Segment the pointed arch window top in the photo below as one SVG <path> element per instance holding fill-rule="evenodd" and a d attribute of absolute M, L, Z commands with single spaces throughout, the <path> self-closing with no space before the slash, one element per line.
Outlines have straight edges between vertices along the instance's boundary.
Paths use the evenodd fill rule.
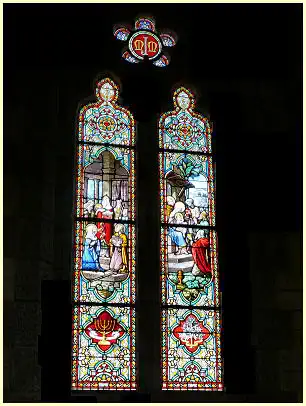
<path fill-rule="evenodd" d="M 122 58 L 131 63 L 138 63 L 147 58 L 156 66 L 161 67 L 166 67 L 170 62 L 170 57 L 163 51 L 163 47 L 173 47 L 176 43 L 176 34 L 164 31 L 158 34 L 155 28 L 155 20 L 151 17 L 142 17 L 137 19 L 136 18 L 134 31 L 130 31 L 128 27 L 115 25 L 113 33 L 116 39 L 127 42 L 127 47 L 125 47 L 122 53 Z"/>
<path fill-rule="evenodd" d="M 119 87 L 111 78 L 107 77 L 99 81 L 96 86 L 96 94 L 97 102 L 88 104 L 82 107 L 79 118 L 79 141 L 98 143 L 111 143 L 126 146 L 133 146 L 135 141 L 135 122 L 132 113 L 117 103 L 119 95 Z"/>
<path fill-rule="evenodd" d="M 175 110 L 163 114 L 160 119 L 159 130 L 159 140 L 160 148 L 166 149 L 181 150 L 207 153 L 211 153 L 211 139 L 212 127 L 208 118 L 194 111 L 195 103 L 195 95 L 188 89 L 184 87 L 180 87 L 174 91 L 173 100 Z"/>
<path fill-rule="evenodd" d="M 110 78 L 105 78 L 97 83 L 96 92 L 96 96 L 98 100 L 105 103 L 109 102 L 113 102 L 114 104 L 117 100 L 119 95 L 119 86 L 114 83 Z"/>
<path fill-rule="evenodd" d="M 135 225 L 136 209 L 135 154 L 135 123 L 132 113 L 118 103 L 119 85 L 107 76 L 96 83 L 95 89 L 96 101 L 85 105 L 80 110 L 78 121 L 79 132 L 76 153 L 74 221 L 73 264 L 73 333 L 72 356 L 72 390 L 137 390 L 136 349 L 135 345 L 136 333 L 135 327 L 136 321 L 135 305 L 136 297 L 136 229 Z"/>
<path fill-rule="evenodd" d="M 187 89 L 183 87 L 181 87 L 175 91 L 173 97 L 174 105 L 177 110 L 182 109 L 180 110 L 185 110 L 190 109 L 188 110 L 193 110 L 195 106 L 195 97 L 193 93 Z"/>

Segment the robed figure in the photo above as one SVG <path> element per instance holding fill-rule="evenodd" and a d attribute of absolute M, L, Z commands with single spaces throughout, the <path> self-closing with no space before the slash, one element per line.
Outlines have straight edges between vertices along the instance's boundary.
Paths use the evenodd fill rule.
<path fill-rule="evenodd" d="M 121 271 L 122 272 L 127 272 L 127 237 L 124 232 L 125 228 L 124 224 L 115 224 L 115 232 L 110 241 L 110 250 L 111 254 L 110 269 L 115 272 Z"/>
<path fill-rule="evenodd" d="M 96 235 L 97 233 L 97 228 L 95 224 L 88 224 L 86 228 L 86 232 L 84 245 L 84 249 L 82 259 L 82 270 L 93 270 L 97 271 L 99 270 L 103 270 L 100 265 L 99 262 L 100 247 L 100 243 Z"/>
<path fill-rule="evenodd" d="M 112 224 L 109 222 L 105 222 L 102 220 L 111 220 L 113 217 L 113 209 L 110 203 L 110 200 L 108 196 L 104 196 L 102 200 L 102 204 L 96 204 L 95 208 L 96 212 L 96 217 L 102 221 L 97 223 L 98 229 L 97 236 L 101 243 L 102 253 L 101 255 L 105 255 L 108 256 L 108 250 L 111 237 L 112 233 Z"/>
<path fill-rule="evenodd" d="M 195 263 L 192 271 L 193 275 L 203 273 L 208 274 L 206 273 L 211 273 L 211 267 L 209 257 L 209 252 L 210 244 L 209 239 L 205 237 L 204 230 L 199 230 L 195 238 L 196 241 L 192 244 L 192 253 L 193 259 Z"/>

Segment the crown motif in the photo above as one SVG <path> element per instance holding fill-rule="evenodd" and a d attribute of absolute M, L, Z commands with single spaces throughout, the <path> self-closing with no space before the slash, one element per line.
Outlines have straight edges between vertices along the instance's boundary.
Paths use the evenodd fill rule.
<path fill-rule="evenodd" d="M 149 52 L 155 52 L 157 49 L 157 44 L 155 42 L 149 41 L 148 44 L 148 48 Z"/>
<path fill-rule="evenodd" d="M 135 50 L 139 51 L 143 51 L 142 50 L 144 46 L 144 42 L 140 40 L 136 40 L 135 43 Z"/>
<path fill-rule="evenodd" d="M 176 45 L 176 34 L 164 31 L 158 35 L 155 28 L 155 20 L 151 17 L 143 17 L 136 19 L 133 31 L 125 26 L 114 26 L 114 35 L 116 39 L 123 41 L 127 41 L 128 45 L 123 51 L 122 58 L 131 63 L 138 63 L 147 58 L 156 66 L 163 67 L 167 66 L 170 62 L 170 58 L 168 54 L 163 51 L 163 47 L 172 47 Z"/>

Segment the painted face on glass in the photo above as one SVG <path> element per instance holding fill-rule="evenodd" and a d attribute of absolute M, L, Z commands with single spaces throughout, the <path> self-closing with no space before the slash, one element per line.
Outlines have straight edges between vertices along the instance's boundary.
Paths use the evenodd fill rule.
<path fill-rule="evenodd" d="M 177 95 L 177 103 L 180 108 L 184 110 L 188 109 L 188 108 L 190 105 L 190 99 L 187 93 L 183 91 Z"/>
<path fill-rule="evenodd" d="M 107 101 L 111 101 L 113 100 L 115 96 L 115 92 L 114 87 L 110 84 L 112 83 L 107 82 L 101 86 L 100 93 L 103 100 Z"/>

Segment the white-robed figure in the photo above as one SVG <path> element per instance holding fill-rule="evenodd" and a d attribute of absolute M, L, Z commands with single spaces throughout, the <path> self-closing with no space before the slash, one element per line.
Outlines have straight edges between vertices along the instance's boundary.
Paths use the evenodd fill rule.
<path fill-rule="evenodd" d="M 185 227 L 169 227 L 169 235 L 172 241 L 177 248 L 176 254 L 187 254 L 187 247 L 186 249 L 187 244 L 185 239 L 185 235 L 187 230 Z M 185 210 L 185 204 L 182 202 L 176 202 L 173 210 L 170 214 L 169 219 L 169 224 L 184 224 L 185 226 L 184 218 L 183 214 Z"/>
<path fill-rule="evenodd" d="M 102 200 L 102 207 L 99 211 L 99 213 L 101 209 L 101 217 L 103 222 L 103 219 L 111 220 L 113 217 L 114 211 L 112 206 L 110 202 L 110 198 L 106 195 L 105 195 Z M 105 241 L 108 246 L 112 235 L 112 224 L 105 221 L 104 225 L 105 237 Z M 98 210 L 96 216 L 99 217 L 98 214 Z"/>
<path fill-rule="evenodd" d="M 91 200 L 87 201 L 84 205 L 84 217 L 91 217 L 93 216 L 94 202 Z"/>
<path fill-rule="evenodd" d="M 185 217 L 186 220 L 189 225 L 196 225 L 198 224 L 198 220 L 200 216 L 200 212 L 199 207 L 195 206 L 194 201 L 195 200 L 191 198 L 187 198 L 185 204 L 186 204 Z M 191 253 L 191 248 L 193 241 L 193 229 L 190 227 L 188 230 L 186 238 L 189 253 L 190 251 Z"/>
<path fill-rule="evenodd" d="M 82 270 L 92 270 L 99 271 L 99 270 L 103 271 L 99 263 L 100 243 L 96 235 L 98 230 L 95 224 L 88 224 L 86 227 L 86 234 L 85 238 L 84 249 L 82 259 Z"/>
<path fill-rule="evenodd" d="M 123 200 L 119 199 L 116 201 L 116 205 L 114 209 L 114 219 L 116 220 L 121 219 L 122 211 L 122 201 Z"/>

